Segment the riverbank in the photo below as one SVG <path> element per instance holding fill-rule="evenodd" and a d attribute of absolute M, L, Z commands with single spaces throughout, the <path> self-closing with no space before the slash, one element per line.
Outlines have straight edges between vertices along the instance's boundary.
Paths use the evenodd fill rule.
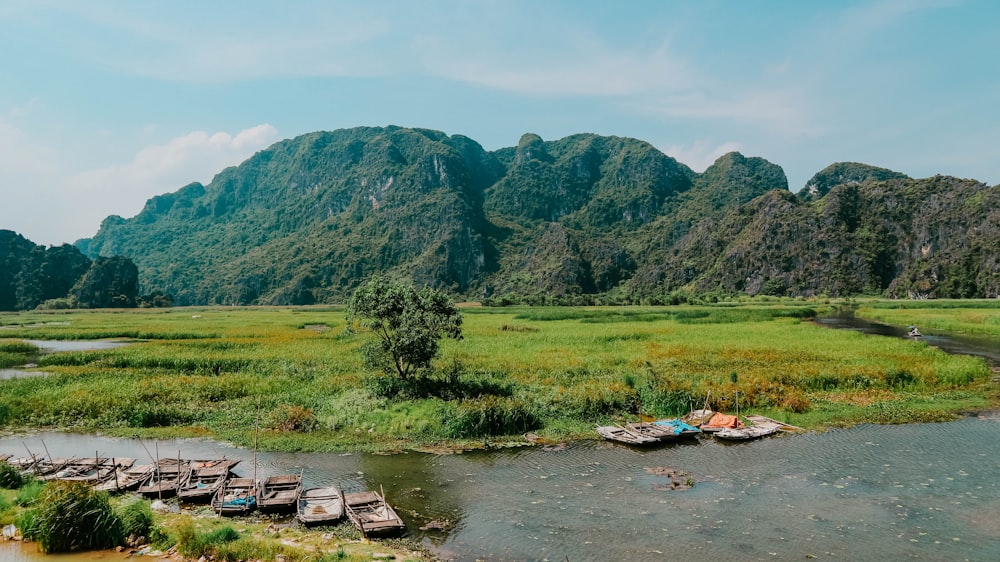
<path fill-rule="evenodd" d="M 713 409 L 758 413 L 798 426 L 819 429 L 867 422 L 896 423 L 953 419 L 958 413 L 996 406 L 998 394 L 983 360 L 946 354 L 915 341 L 867 337 L 802 321 L 832 311 L 835 304 L 817 301 L 761 301 L 708 306 L 592 308 L 466 308 L 463 341 L 446 341 L 433 371 L 407 382 L 364 370 L 359 349 L 366 335 L 346 332 L 343 313 L 337 308 L 218 308 L 1 314 L 4 342 L 125 338 L 135 343 L 114 349 L 45 354 L 30 371 L 48 375 L 0 381 L 0 423 L 12 429 L 49 428 L 151 439 L 209 437 L 249 447 L 257 424 L 260 450 L 351 452 L 356 451 L 459 450 L 521 444 L 526 430 L 556 442 L 593 437 L 593 425 L 623 422 L 644 415 L 667 418 L 701 406 L 707 396 Z"/>
<path fill-rule="evenodd" d="M 270 517 L 258 514 L 245 517 L 222 518 L 206 507 L 180 506 L 175 502 L 166 503 L 125 496 L 113 499 L 116 505 L 140 501 L 153 504 L 151 533 L 113 551 L 96 551 L 78 554 L 79 560 L 132 559 L 147 557 L 151 559 L 195 562 L 200 559 L 281 561 L 286 562 L 320 562 L 338 560 L 358 561 L 379 560 L 424 561 L 436 559 L 419 542 L 405 539 L 367 541 L 348 521 L 332 527 L 308 528 L 302 527 L 289 518 Z M 23 540 L 9 526 L 28 508 L 14 505 L 18 491 L 0 489 L 0 526 L 13 536 L 8 539 L 17 542 Z M 37 544 L 25 541 L 25 546 L 16 554 L 26 560 L 48 560 Z"/>

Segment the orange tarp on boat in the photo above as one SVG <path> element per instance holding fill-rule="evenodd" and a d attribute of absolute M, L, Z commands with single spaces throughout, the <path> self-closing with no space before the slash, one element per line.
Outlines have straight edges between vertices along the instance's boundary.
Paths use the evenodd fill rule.
<path fill-rule="evenodd" d="M 716 413 L 707 423 L 702 426 L 703 430 L 705 427 L 716 428 L 738 428 L 744 425 L 738 420 L 737 416 L 720 413 Z"/>

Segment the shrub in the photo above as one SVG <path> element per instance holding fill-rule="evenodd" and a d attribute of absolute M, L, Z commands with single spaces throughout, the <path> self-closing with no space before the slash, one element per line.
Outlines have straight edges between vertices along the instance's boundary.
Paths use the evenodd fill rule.
<path fill-rule="evenodd" d="M 318 427 L 319 423 L 312 409 L 296 405 L 282 405 L 271 412 L 271 420 L 270 427 L 277 430 L 286 432 L 295 431 L 309 432 L 314 430 Z"/>
<path fill-rule="evenodd" d="M 122 523 L 122 529 L 124 537 L 148 537 L 153 524 L 153 519 L 151 510 L 148 502 L 141 500 L 137 500 L 123 506 L 118 510 L 118 515 Z"/>
<path fill-rule="evenodd" d="M 5 462 L 0 462 L 0 488 L 13 489 L 18 489 L 24 484 L 24 480 L 19 470 Z"/>
<path fill-rule="evenodd" d="M 23 535 L 26 539 L 38 542 L 44 553 L 68 552 L 78 550 L 108 549 L 123 543 L 122 522 L 111 507 L 108 494 L 96 491 L 84 482 L 52 482 L 44 487 L 35 507 L 25 512 L 20 525 Z"/>

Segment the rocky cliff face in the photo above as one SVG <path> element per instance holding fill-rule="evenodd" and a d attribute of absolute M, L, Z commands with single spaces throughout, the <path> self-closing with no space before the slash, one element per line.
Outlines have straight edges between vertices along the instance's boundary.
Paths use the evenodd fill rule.
<path fill-rule="evenodd" d="M 222 171 L 209 185 L 193 184 L 150 200 L 140 214 L 132 218 L 108 217 L 95 237 L 77 244 L 91 255 L 127 255 L 138 265 L 145 290 L 160 289 L 175 295 L 177 304 L 302 304 L 340 301 L 375 271 L 447 290 L 459 297 L 604 295 L 630 301 L 657 300 L 677 291 L 804 295 L 885 294 L 895 296 L 997 296 L 1000 231 L 998 188 L 946 177 L 915 180 L 889 170 L 855 163 L 835 164 L 818 173 L 798 196 L 790 193 L 782 168 L 762 159 L 727 153 L 700 175 L 641 140 L 581 134 L 550 142 L 526 133 L 516 147 L 489 152 L 467 137 L 426 130 L 389 127 L 317 132 L 277 143 L 238 166 Z"/>

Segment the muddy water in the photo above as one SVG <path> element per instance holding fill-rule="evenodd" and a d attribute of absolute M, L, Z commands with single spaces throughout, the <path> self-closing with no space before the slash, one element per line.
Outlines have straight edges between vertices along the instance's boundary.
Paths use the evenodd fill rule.
<path fill-rule="evenodd" d="M 0 542 L 0 561 L 7 562 L 89 562 L 102 561 L 111 562 L 128 559 L 126 554 L 109 551 L 105 551 L 52 555 L 46 555 L 39 552 L 36 545 L 32 543 L 24 543 L 16 542 Z"/>
<path fill-rule="evenodd" d="M 860 559 L 1000 560 L 1000 481 L 1000 418 L 983 417 L 947 423 L 892 426 L 867 425 L 844 430 L 781 436 L 727 447 L 709 439 L 651 450 L 636 450 L 606 442 L 579 442 L 560 450 L 530 448 L 449 455 L 410 453 L 395 455 L 262 453 L 257 456 L 258 475 L 301 470 L 308 485 L 337 483 L 349 491 L 382 487 L 391 503 L 398 507 L 410 530 L 443 558 L 461 560 L 611 560 L 718 559 L 723 560 Z M 50 433 L 0 439 L 0 451 L 40 450 L 43 440 L 51 455 L 86 454 L 145 457 L 147 448 L 163 455 L 194 457 L 222 454 L 244 460 L 236 469 L 245 476 L 253 473 L 253 452 L 210 441 L 161 441 L 156 444 L 91 436 Z M 668 491 L 669 479 L 655 475 L 657 466 L 688 472 L 696 485 L 686 492 Z"/>

